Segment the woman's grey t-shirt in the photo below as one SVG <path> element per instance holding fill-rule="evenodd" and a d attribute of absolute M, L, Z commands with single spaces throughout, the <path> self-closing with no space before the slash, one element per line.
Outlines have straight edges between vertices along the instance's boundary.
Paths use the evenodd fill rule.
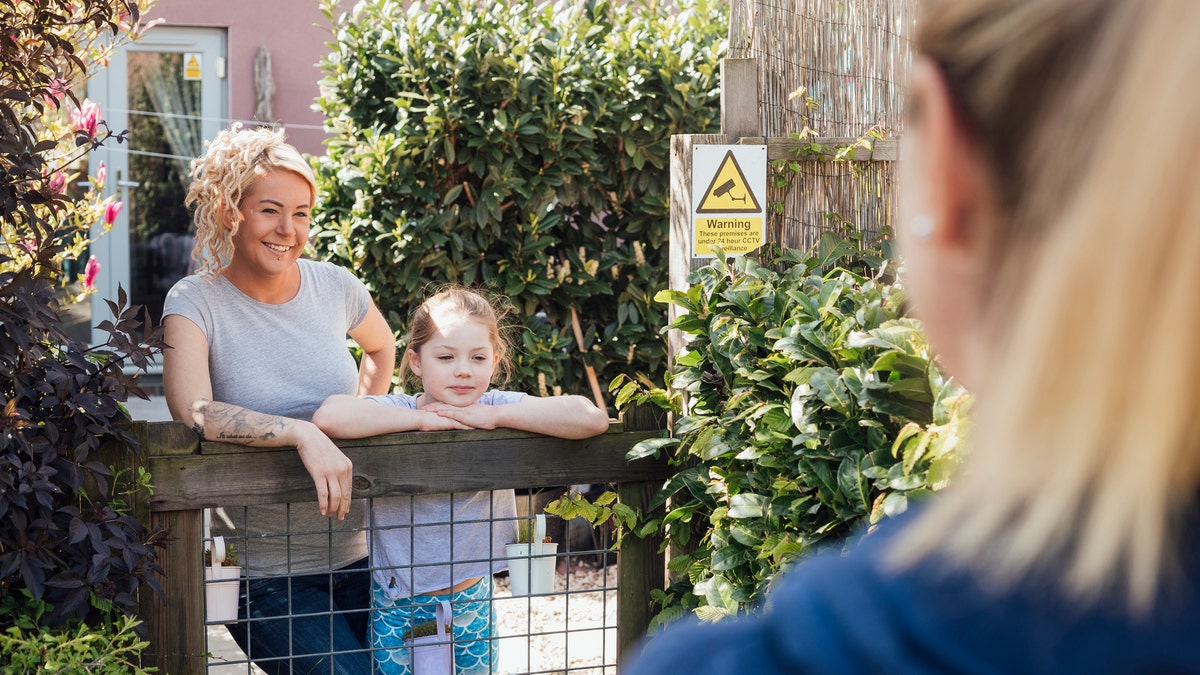
<path fill-rule="evenodd" d="M 164 316 L 179 315 L 193 322 L 204 334 L 209 344 L 209 370 L 214 400 L 273 415 L 308 420 L 329 395 L 357 393 L 358 371 L 347 345 L 347 333 L 364 319 L 371 306 L 369 291 L 350 272 L 333 264 L 302 259 L 298 261 L 301 274 L 300 292 L 283 304 L 265 304 L 249 298 L 221 275 L 209 280 L 193 275 L 178 281 L 165 298 Z M 213 515 L 213 535 L 221 535 L 238 547 L 240 560 L 250 576 L 317 573 L 344 566 L 366 556 L 362 503 L 357 500 L 343 521 L 321 515 L 316 503 L 216 509 Z"/>
<path fill-rule="evenodd" d="M 514 490 L 502 490 L 380 498 L 372 499 L 368 511 L 368 521 L 371 527 L 371 563 L 375 583 L 381 587 L 388 599 L 395 600 L 446 588 L 468 579 L 485 576 L 507 569 L 504 546 L 516 539 L 516 508 Z M 518 402 L 528 395 L 519 392 L 489 391 L 476 402 L 486 405 L 504 405 Z M 398 393 L 389 395 L 366 397 L 386 404 L 415 409 L 417 396 Z"/>

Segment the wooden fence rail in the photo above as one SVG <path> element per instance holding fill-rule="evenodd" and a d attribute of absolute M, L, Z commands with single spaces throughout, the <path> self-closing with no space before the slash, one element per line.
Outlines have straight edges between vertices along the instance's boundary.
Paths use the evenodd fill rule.
<path fill-rule="evenodd" d="M 155 494 L 133 508 L 150 528 L 166 527 L 167 543 L 160 555 L 164 596 L 143 592 L 140 609 L 148 628 L 151 642 L 146 654 L 147 664 L 168 675 L 187 675 L 206 672 L 203 596 L 202 510 L 209 507 L 308 502 L 315 498 L 312 481 L 293 448 L 261 448 L 202 441 L 181 422 L 135 423 L 134 430 L 142 445 L 142 462 L 151 474 Z M 624 455 L 636 442 L 661 435 L 666 427 L 664 412 L 641 406 L 626 411 L 604 434 L 577 442 L 511 430 L 402 433 L 337 443 L 354 463 L 355 497 L 375 497 L 597 483 L 616 483 L 621 501 L 643 512 L 655 490 L 671 472 L 664 459 L 627 462 Z M 628 538 L 619 551 L 617 637 L 619 658 L 645 631 L 650 618 L 650 590 L 664 587 L 665 567 L 659 538 Z"/>

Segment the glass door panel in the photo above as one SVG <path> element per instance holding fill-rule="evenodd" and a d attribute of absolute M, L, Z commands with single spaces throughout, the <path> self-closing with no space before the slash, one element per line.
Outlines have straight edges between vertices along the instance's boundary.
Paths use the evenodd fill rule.
<path fill-rule="evenodd" d="M 190 232 L 190 215 L 184 204 L 188 183 L 188 163 L 203 151 L 200 118 L 201 82 L 184 79 L 184 54 L 176 52 L 136 52 L 128 54 L 129 140 L 129 181 L 138 184 L 127 191 L 128 233 L 130 252 L 130 290 L 132 302 L 146 306 L 156 322 L 160 321 L 166 293 L 176 281 L 190 273 L 190 256 L 193 238 Z"/>
<path fill-rule="evenodd" d="M 118 298 L 118 286 L 128 292 L 131 303 L 147 306 L 155 325 L 160 325 L 164 296 L 176 281 L 192 271 L 190 259 L 192 240 L 191 216 L 184 204 L 190 160 L 203 152 L 203 140 L 210 139 L 227 124 L 224 74 L 225 34 L 223 29 L 157 26 L 136 42 L 117 51 L 89 85 L 88 96 L 100 104 L 103 115 L 113 130 L 128 130 L 128 140 L 122 144 L 111 142 L 88 157 L 92 176 L 105 161 L 108 178 L 103 192 L 125 203 L 111 229 L 94 243 L 91 251 L 102 267 L 90 306 L 91 326 L 110 316 L 105 300 Z M 106 336 L 93 330 L 92 342 L 102 341 Z"/>

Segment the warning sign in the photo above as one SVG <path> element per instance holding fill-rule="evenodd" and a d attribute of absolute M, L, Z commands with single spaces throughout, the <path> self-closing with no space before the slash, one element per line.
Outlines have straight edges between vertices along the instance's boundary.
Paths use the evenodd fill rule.
<path fill-rule="evenodd" d="M 184 53 L 184 73 L 183 78 L 186 80 L 200 80 L 202 77 L 202 55 L 199 53 Z"/>
<path fill-rule="evenodd" d="M 750 186 L 733 150 L 728 150 L 725 155 L 710 184 L 703 194 L 696 212 L 701 214 L 714 213 L 756 213 L 762 211 L 756 196 Z"/>
<path fill-rule="evenodd" d="M 757 249 L 765 242 L 765 207 L 767 162 L 765 145 L 698 145 L 693 147 L 693 257 L 713 257 L 713 246 L 719 244 L 726 255 L 741 255 Z"/>

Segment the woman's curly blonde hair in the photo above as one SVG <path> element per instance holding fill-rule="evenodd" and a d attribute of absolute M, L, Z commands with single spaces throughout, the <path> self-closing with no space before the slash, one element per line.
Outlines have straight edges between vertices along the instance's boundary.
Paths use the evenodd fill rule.
<path fill-rule="evenodd" d="M 311 168 L 296 148 L 287 144 L 284 130 L 265 127 L 243 129 L 241 123 L 235 123 L 206 144 L 206 153 L 190 163 L 191 183 L 185 201 L 187 206 L 195 209 L 193 218 L 196 231 L 196 239 L 192 254 L 193 263 L 201 276 L 212 278 L 230 261 L 233 250 L 232 238 L 240 224 L 240 217 L 234 220 L 232 227 L 226 227 L 222 215 L 225 209 L 235 214 L 256 180 L 275 170 L 284 170 L 297 174 L 308 182 L 313 203 L 316 197 L 315 177 Z"/>

